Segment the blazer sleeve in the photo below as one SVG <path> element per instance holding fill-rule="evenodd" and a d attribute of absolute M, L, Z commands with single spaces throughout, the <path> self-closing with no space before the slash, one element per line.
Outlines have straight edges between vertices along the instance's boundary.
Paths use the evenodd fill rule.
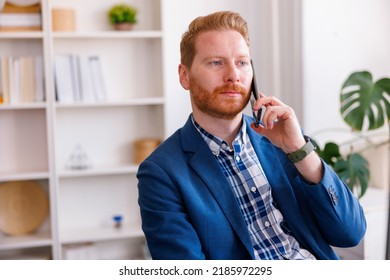
<path fill-rule="evenodd" d="M 317 226 L 325 239 L 331 245 L 339 247 L 350 247 L 358 245 L 362 239 L 366 231 L 366 219 L 362 208 L 357 198 L 339 178 L 332 168 L 322 161 L 324 173 L 323 177 L 319 184 L 310 184 L 299 176 L 296 177 L 297 184 L 301 185 L 307 201 L 311 210 L 312 215 L 314 215 Z"/>
<path fill-rule="evenodd" d="M 139 203 L 142 220 L 142 228 L 145 234 L 152 258 L 161 260 L 168 259 L 194 260 L 201 259 L 205 259 L 199 239 L 181 202 L 180 191 L 167 173 L 151 160 L 146 160 L 141 164 L 137 174 L 139 195 L 138 203 Z"/>

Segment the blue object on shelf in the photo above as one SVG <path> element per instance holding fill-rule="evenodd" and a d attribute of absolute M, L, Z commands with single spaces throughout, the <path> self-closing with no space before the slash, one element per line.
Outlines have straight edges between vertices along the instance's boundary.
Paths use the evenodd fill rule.
<path fill-rule="evenodd" d="M 123 218 L 122 215 L 117 215 L 113 216 L 113 219 L 115 223 L 115 227 L 117 228 L 121 227 L 122 222 Z"/>

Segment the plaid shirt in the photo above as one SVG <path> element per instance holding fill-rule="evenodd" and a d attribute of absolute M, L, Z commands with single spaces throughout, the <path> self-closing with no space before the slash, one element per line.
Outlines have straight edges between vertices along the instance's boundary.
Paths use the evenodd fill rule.
<path fill-rule="evenodd" d="M 285 226 L 285 222 L 281 213 L 275 206 L 272 196 L 272 189 L 263 171 L 246 131 L 246 125 L 244 121 L 241 129 L 233 142 L 233 149 L 223 140 L 207 132 L 198 125 L 192 117 L 193 123 L 208 145 L 218 161 L 224 174 L 228 180 L 234 192 L 247 226 L 256 259 L 315 259 L 315 257 L 306 250 L 300 247 L 298 243 L 294 237 L 283 231 L 283 227 L 287 233 L 288 231 Z M 270 174 L 276 176 L 278 174 Z"/>

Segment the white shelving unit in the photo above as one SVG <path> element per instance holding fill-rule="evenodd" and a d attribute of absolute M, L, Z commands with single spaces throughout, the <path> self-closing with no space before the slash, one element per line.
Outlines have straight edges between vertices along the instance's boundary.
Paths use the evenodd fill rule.
<path fill-rule="evenodd" d="M 137 200 L 136 173 L 138 167 L 133 161 L 133 142 L 139 138 L 152 137 L 163 139 L 165 135 L 165 98 L 163 80 L 163 34 L 161 19 L 161 0 L 135 0 L 126 1 L 139 9 L 139 22 L 132 31 L 114 31 L 108 22 L 107 11 L 117 0 L 96 1 L 92 0 L 42 0 L 43 31 L 27 32 L 0 32 L 0 43 L 1 55 L 41 55 L 44 60 L 45 91 L 46 97 L 45 102 L 13 105 L 0 104 L 0 183 L 21 180 L 37 181 L 48 194 L 50 203 L 50 213 L 42 226 L 33 234 L 22 236 L 9 236 L 0 232 L 0 259 L 50 258 L 61 259 L 70 255 L 65 253 L 72 247 L 93 246 L 95 250 L 93 257 L 100 259 L 127 259 L 142 258 L 144 241 L 141 229 Z M 56 101 L 55 92 L 54 59 L 57 54 L 99 55 L 107 92 L 107 100 L 103 102 L 60 103 Z M 52 22 L 51 14 L 52 8 L 73 8 L 76 13 L 76 32 L 55 32 L 51 30 Z M 70 170 L 67 164 L 76 147 L 81 147 L 88 157 L 90 168 L 83 170 Z M 123 225 L 119 228 L 114 228 L 113 215 L 123 215 Z"/>

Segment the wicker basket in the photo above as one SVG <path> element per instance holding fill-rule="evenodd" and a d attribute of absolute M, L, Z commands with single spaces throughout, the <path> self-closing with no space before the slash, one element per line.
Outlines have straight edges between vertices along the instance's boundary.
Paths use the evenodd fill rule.
<path fill-rule="evenodd" d="M 161 140 L 160 139 L 150 138 L 142 138 L 144 139 L 139 139 L 134 142 L 134 163 L 139 164 L 149 156 L 158 146 L 161 142 Z"/>
<path fill-rule="evenodd" d="M 49 203 L 47 194 L 41 187 L 40 185 L 33 181 L 15 181 L 13 182 L 7 182 L 0 185 L 0 230 L 9 235 L 21 235 L 34 232 L 44 221 L 48 215 L 49 207 Z"/>

